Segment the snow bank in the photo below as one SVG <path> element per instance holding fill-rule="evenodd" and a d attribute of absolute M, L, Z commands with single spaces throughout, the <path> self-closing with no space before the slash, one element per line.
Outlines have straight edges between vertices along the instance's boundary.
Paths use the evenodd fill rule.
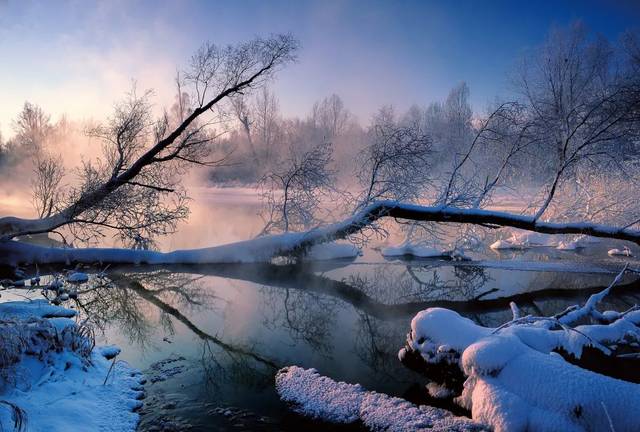
<path fill-rule="evenodd" d="M 511 236 L 505 239 L 498 240 L 489 246 L 489 247 L 494 250 L 525 249 L 535 247 L 555 247 L 559 241 L 557 235 L 544 234 L 519 230 L 511 230 Z"/>
<path fill-rule="evenodd" d="M 613 249 L 608 250 L 608 255 L 613 256 L 625 256 L 629 257 L 634 256 L 629 248 L 619 249 L 615 248 Z"/>
<path fill-rule="evenodd" d="M 381 250 L 381 254 L 385 257 L 394 257 L 411 256 L 421 258 L 430 258 L 449 257 L 450 255 L 446 252 L 430 247 L 417 244 L 407 243 L 400 244 L 402 245 L 386 247 Z"/>
<path fill-rule="evenodd" d="M 295 366 L 282 368 L 276 375 L 276 389 L 282 400 L 291 404 L 293 410 L 303 415 L 316 419 L 334 423 L 354 423 L 359 421 L 372 431 L 421 431 L 427 429 L 437 431 L 480 431 L 486 429 L 464 417 L 457 417 L 445 410 L 424 406 L 417 406 L 405 400 L 374 392 L 366 391 L 362 386 L 338 382 L 318 374 L 315 369 L 305 369 Z"/>
<path fill-rule="evenodd" d="M 564 240 L 559 242 L 556 249 L 560 250 L 569 251 L 573 251 L 589 247 L 590 245 L 599 243 L 600 239 L 593 237 L 585 235 L 581 235 L 569 240 Z"/>
<path fill-rule="evenodd" d="M 640 337 L 640 312 L 636 311 L 614 316 L 615 312 L 606 312 L 602 314 L 618 320 L 610 325 L 584 325 L 571 329 L 549 330 L 549 320 L 526 317 L 508 324 L 499 328 L 489 328 L 480 326 L 452 311 L 433 307 L 421 312 L 413 319 L 407 345 L 398 355 L 404 356 L 407 349 L 418 352 L 423 359 L 430 363 L 446 361 L 461 368 L 467 378 L 461 396 L 455 400 L 462 406 L 470 410 L 474 421 L 488 425 L 496 431 L 598 431 L 602 430 L 631 431 L 640 430 L 640 416 L 634 414 L 640 404 L 640 385 L 604 376 L 570 364 L 554 351 L 561 348 L 580 359 L 584 346 L 601 347 L 600 343 L 622 340 L 627 337 Z"/>
<path fill-rule="evenodd" d="M 580 241 L 576 240 L 573 240 L 569 241 L 563 241 L 559 242 L 556 248 L 556 249 L 566 251 L 574 251 L 585 247 Z"/>
<path fill-rule="evenodd" d="M 546 247 L 555 246 L 558 242 L 558 236 L 556 235 L 546 234 L 520 230 L 512 230 L 511 242 L 514 244 L 520 245 L 524 247 Z"/>
<path fill-rule="evenodd" d="M 311 247 L 308 253 L 305 257 L 305 261 L 342 259 L 352 259 L 361 255 L 361 251 L 355 246 L 349 243 L 337 243 L 333 242 L 329 243 L 318 244 Z"/>
<path fill-rule="evenodd" d="M 118 349 L 114 347 L 97 348 L 89 351 L 92 341 L 77 331 L 77 324 L 68 318 L 76 313 L 61 307 L 48 305 L 43 299 L 34 301 L 0 303 L 0 319 L 19 330 L 26 344 L 23 350 L 19 351 L 12 364 L 2 371 L 0 399 L 17 406 L 24 414 L 27 430 L 38 432 L 83 430 L 88 431 L 135 431 L 140 417 L 135 411 L 142 406 L 144 380 L 141 374 L 121 361 L 110 362 L 106 357 L 117 355 Z M 13 412 L 5 404 L 0 409 L 0 425 L 14 424 Z"/>

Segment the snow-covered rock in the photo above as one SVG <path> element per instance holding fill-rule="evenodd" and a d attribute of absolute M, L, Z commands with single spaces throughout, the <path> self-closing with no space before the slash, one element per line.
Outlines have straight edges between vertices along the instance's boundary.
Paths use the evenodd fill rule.
<path fill-rule="evenodd" d="M 511 230 L 511 236 L 507 238 L 498 240 L 489 246 L 494 250 L 525 249 L 535 247 L 554 247 L 559 243 L 558 236 L 520 230 Z"/>
<path fill-rule="evenodd" d="M 431 430 L 436 431 L 482 431 L 486 428 L 463 417 L 458 417 L 445 410 L 426 406 L 417 406 L 405 400 L 366 390 L 361 386 L 336 381 L 320 375 L 315 369 L 305 369 L 295 366 L 290 366 L 280 370 L 276 376 L 276 389 L 281 399 L 291 404 L 292 409 L 303 415 L 316 419 L 334 423 L 353 423 L 359 420 L 369 429 L 373 431 L 405 432 Z"/>
<path fill-rule="evenodd" d="M 32 317 L 43 318 L 61 318 L 59 317 L 69 318 L 74 317 L 77 313 L 75 310 L 69 309 L 63 307 L 51 305 L 46 299 L 36 299 L 29 301 L 13 301 L 0 303 L 0 317 L 5 319 L 9 318 L 16 319 L 27 319 Z"/>
<path fill-rule="evenodd" d="M 575 240 L 567 241 L 560 241 L 557 246 L 556 249 L 566 251 L 573 251 L 584 248 L 585 246 L 580 240 L 574 239 Z"/>
<path fill-rule="evenodd" d="M 554 235 L 540 233 L 527 231 L 518 230 L 514 230 L 510 240 L 512 244 L 519 245 L 523 247 L 544 247 L 555 246 L 558 241 L 558 236 Z"/>
<path fill-rule="evenodd" d="M 573 251 L 589 247 L 590 245 L 599 243 L 601 240 L 595 237 L 585 235 L 581 235 L 576 237 L 571 240 L 563 240 L 559 242 L 556 248 L 557 250 Z"/>

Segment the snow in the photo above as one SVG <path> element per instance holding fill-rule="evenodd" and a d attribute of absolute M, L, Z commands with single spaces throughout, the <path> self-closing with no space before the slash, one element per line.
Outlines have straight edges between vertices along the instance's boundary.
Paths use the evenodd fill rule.
<path fill-rule="evenodd" d="M 574 239 L 576 240 L 566 241 L 560 241 L 557 246 L 556 249 L 566 251 L 574 251 L 585 247 L 585 246 L 580 240 Z"/>
<path fill-rule="evenodd" d="M 66 276 L 66 278 L 67 282 L 72 283 L 83 283 L 87 282 L 89 278 L 87 274 L 82 272 L 73 272 Z"/>
<path fill-rule="evenodd" d="M 574 251 L 580 249 L 586 248 L 593 244 L 601 243 L 601 240 L 597 238 L 585 235 L 577 236 L 570 240 L 563 240 L 559 242 L 556 248 L 557 250 Z"/>
<path fill-rule="evenodd" d="M 471 411 L 473 420 L 489 426 L 496 431 L 589 431 L 610 430 L 610 421 L 615 431 L 629 431 L 640 430 L 640 416 L 633 414 L 640 405 L 640 385 L 604 376 L 570 364 L 553 351 L 560 347 L 580 358 L 584 346 L 600 347 L 599 342 L 620 340 L 629 335 L 640 336 L 640 312 L 633 311 L 623 315 L 605 311 L 604 315 L 619 319 L 612 325 L 582 325 L 573 330 L 548 330 L 548 320 L 525 317 L 499 328 L 491 328 L 480 326 L 452 311 L 438 308 L 422 311 L 412 320 L 408 343 L 409 348 L 418 352 L 427 362 L 446 361 L 461 368 L 467 377 L 462 394 L 456 401 Z M 598 302 L 596 296 L 588 301 Z"/>
<path fill-rule="evenodd" d="M 403 243 L 402 245 L 386 247 L 381 250 L 381 254 L 385 257 L 394 257 L 411 256 L 419 258 L 432 258 L 451 257 L 450 253 L 446 251 L 442 251 L 431 247 L 410 243 Z"/>
<path fill-rule="evenodd" d="M 553 247 L 557 245 L 559 236 L 513 229 L 509 231 L 512 235 L 505 239 L 499 239 L 488 247 L 494 250 L 525 249 L 533 247 Z"/>
<path fill-rule="evenodd" d="M 495 336 L 481 340 L 469 347 L 463 354 L 462 363 L 465 373 L 470 377 L 460 399 L 472 408 L 474 420 L 491 425 L 497 432 L 534 430 L 539 431 L 598 431 L 609 430 L 609 417 L 615 431 L 632 431 L 640 429 L 640 417 L 634 414 L 640 404 L 640 385 L 610 378 L 569 364 L 558 355 L 540 352 L 511 337 Z"/>
<path fill-rule="evenodd" d="M 74 310 L 52 305 L 46 299 L 36 299 L 29 301 L 18 301 L 4 302 L 0 303 L 0 316 L 4 319 L 10 318 L 17 319 L 27 319 L 32 317 L 43 318 L 57 318 L 61 317 L 68 318 L 72 318 L 78 313 Z"/>
<path fill-rule="evenodd" d="M 142 406 L 144 380 L 141 374 L 122 361 L 110 362 L 106 357 L 114 355 L 120 350 L 115 347 L 98 347 L 84 354 L 72 349 L 66 338 L 73 334 L 76 324 L 70 317 L 75 316 L 75 311 L 47 304 L 45 300 L 0 303 L 0 319 L 5 320 L 11 319 L 10 323 L 23 331 L 33 331 L 30 343 L 9 370 L 4 370 L 12 379 L 1 384 L 0 398 L 19 407 L 26 415 L 26 430 L 38 432 L 82 430 L 87 431 L 135 431 L 140 417 L 135 411 Z M 0 408 L 0 425 L 13 424 L 12 413 L 3 404 Z M 55 343 L 58 349 L 53 349 L 46 343 Z"/>
<path fill-rule="evenodd" d="M 516 230 L 512 230 L 511 242 L 517 245 L 521 245 L 525 247 L 529 247 L 542 246 L 542 247 L 555 246 L 558 241 L 558 236 L 554 235 L 540 233 L 520 230 Z"/>
<path fill-rule="evenodd" d="M 625 256 L 629 257 L 633 256 L 632 252 L 627 248 L 621 249 L 613 248 L 615 249 L 611 249 L 608 251 L 608 255 L 613 256 Z"/>
<path fill-rule="evenodd" d="M 311 247 L 308 253 L 305 257 L 305 260 L 309 261 L 320 260 L 347 259 L 351 259 L 360 256 L 361 252 L 357 247 L 349 243 L 339 243 L 334 242 L 330 243 L 317 244 Z"/>
<path fill-rule="evenodd" d="M 481 327 L 468 318 L 461 317 L 458 313 L 444 308 L 430 308 L 420 312 L 411 320 L 411 348 L 422 353 L 441 353 L 453 349 L 460 352 L 479 339 L 489 334 L 493 329 Z M 428 361 L 432 359 L 424 358 Z"/>
<path fill-rule="evenodd" d="M 106 345 L 108 346 L 95 347 L 96 351 L 102 355 L 102 356 L 108 360 L 110 360 L 114 358 L 120 354 L 121 350 L 120 348 L 114 345 Z"/>
<path fill-rule="evenodd" d="M 500 239 L 502 240 L 498 240 L 490 245 L 489 247 L 494 250 L 503 250 L 518 249 L 522 249 L 522 246 L 520 245 L 515 244 L 508 240 L 506 240 Z"/>
<path fill-rule="evenodd" d="M 298 413 L 312 418 L 334 423 L 353 423 L 359 420 L 371 431 L 387 431 L 391 432 L 432 430 L 437 431 L 478 431 L 487 429 L 463 417 L 457 417 L 445 410 L 426 406 L 417 406 L 405 400 L 378 393 L 365 390 L 362 386 L 335 381 L 327 377 L 322 376 L 314 369 L 305 369 L 295 366 L 290 366 L 280 370 L 276 376 L 276 389 L 281 399 L 291 405 L 292 409 Z"/>

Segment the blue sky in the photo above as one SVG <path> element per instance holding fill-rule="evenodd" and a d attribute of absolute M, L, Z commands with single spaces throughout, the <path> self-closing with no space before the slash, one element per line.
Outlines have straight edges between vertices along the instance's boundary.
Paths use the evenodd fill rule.
<path fill-rule="evenodd" d="M 222 44 L 245 40 L 253 36 L 289 31 L 299 38 L 303 47 L 298 63 L 285 70 L 274 85 L 284 114 L 305 114 L 314 101 L 335 92 L 343 97 L 347 106 L 364 122 L 380 105 L 390 103 L 399 109 L 444 98 L 451 87 L 464 80 L 470 85 L 474 108 L 478 109 L 507 91 L 507 74 L 526 51 L 542 42 L 552 25 L 562 26 L 579 19 L 596 32 L 614 40 L 622 31 L 640 24 L 640 1 L 551 1 L 547 2 L 485 1 L 199 1 L 42 1 L 0 0 L 0 130 L 6 135 L 10 130 L 10 122 L 26 99 L 39 104 L 56 117 L 64 112 L 75 118 L 103 118 L 135 79 L 139 87 L 156 89 L 158 105 L 166 103 L 172 95 L 172 76 L 205 39 Z"/>

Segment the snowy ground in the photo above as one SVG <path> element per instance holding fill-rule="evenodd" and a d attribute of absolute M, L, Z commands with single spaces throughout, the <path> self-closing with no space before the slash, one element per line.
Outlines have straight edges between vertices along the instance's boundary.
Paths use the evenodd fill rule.
<path fill-rule="evenodd" d="M 136 412 L 142 405 L 144 379 L 141 374 L 121 361 L 115 361 L 118 349 L 114 347 L 97 347 L 89 351 L 91 342 L 78 332 L 79 327 L 73 319 L 75 311 L 51 305 L 45 300 L 0 303 L 0 319 L 4 327 L 2 337 L 5 347 L 14 339 L 9 339 L 9 330 L 19 328 L 25 337 L 18 356 L 12 364 L 2 369 L 2 386 L 0 398 L 19 408 L 23 415 L 23 427 L 29 431 L 58 431 L 63 432 L 75 430 L 92 431 L 135 431 L 140 418 Z M 3 430 L 13 426 L 18 419 L 15 412 L 3 404 L 0 414 L 0 422 Z M 57 346 L 57 352 L 50 349 Z"/>

